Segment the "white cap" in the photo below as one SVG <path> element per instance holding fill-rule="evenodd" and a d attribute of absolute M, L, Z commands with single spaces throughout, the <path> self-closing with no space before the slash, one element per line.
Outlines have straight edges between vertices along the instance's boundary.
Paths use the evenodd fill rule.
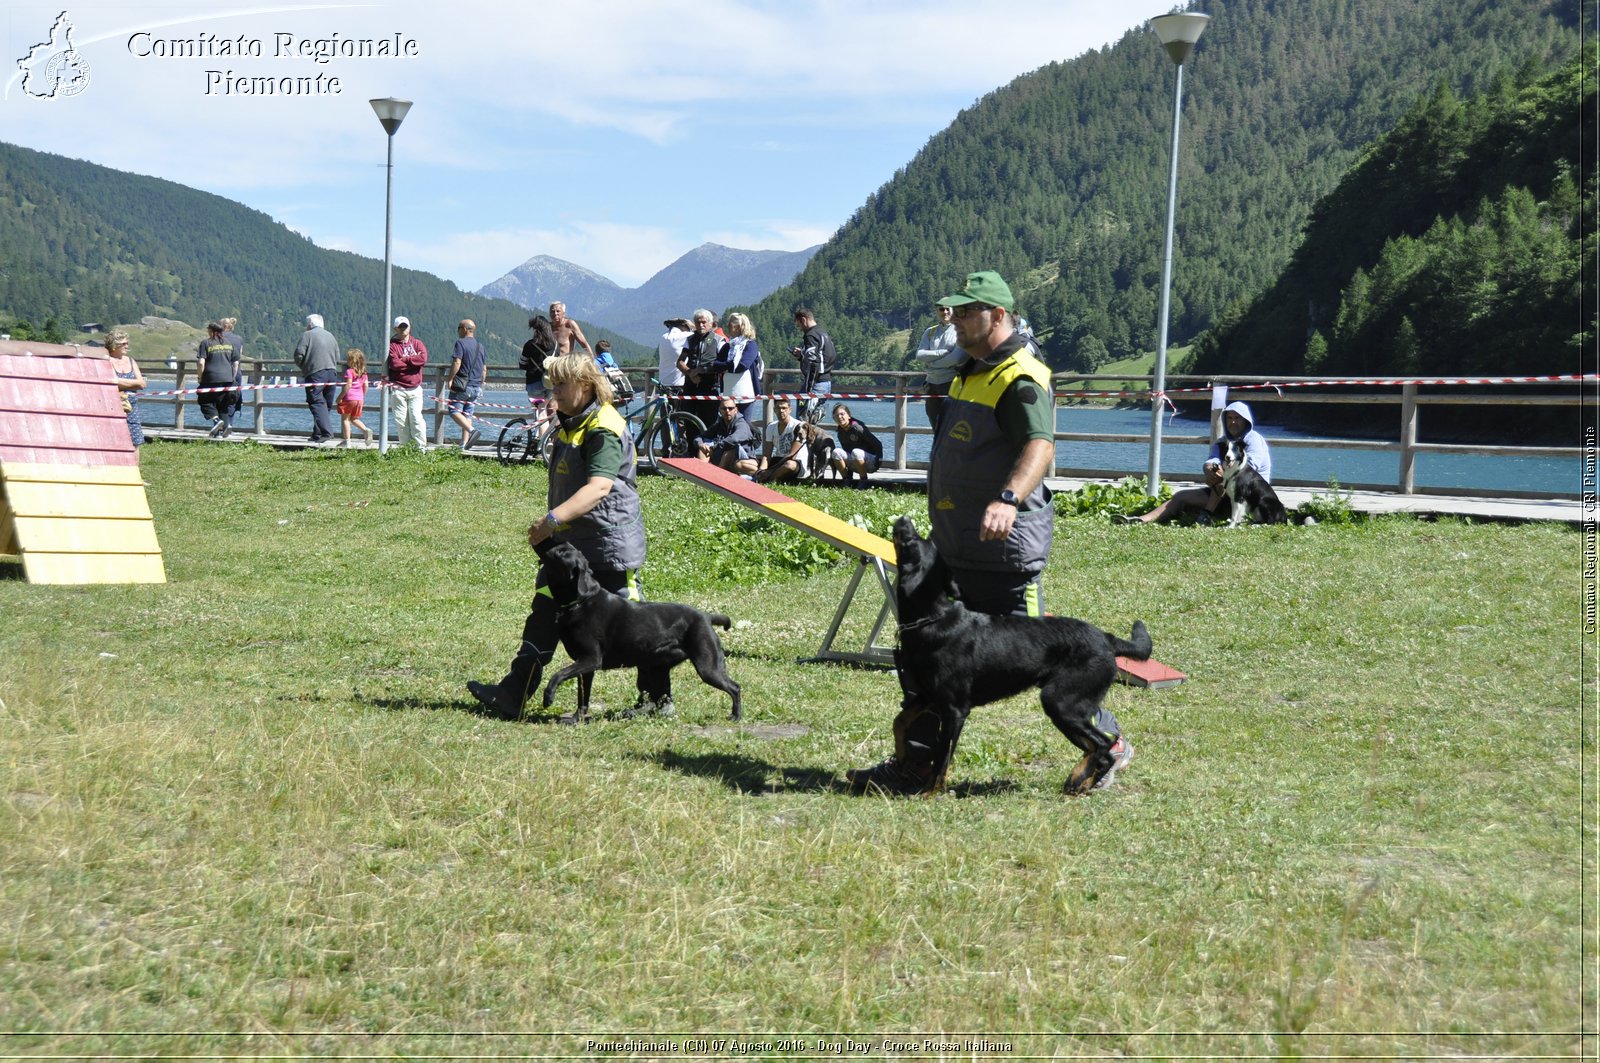
<path fill-rule="evenodd" d="M 410 322 L 408 318 L 404 316 L 397 316 L 393 322 L 393 326 L 397 328 L 402 325 L 410 327 Z"/>

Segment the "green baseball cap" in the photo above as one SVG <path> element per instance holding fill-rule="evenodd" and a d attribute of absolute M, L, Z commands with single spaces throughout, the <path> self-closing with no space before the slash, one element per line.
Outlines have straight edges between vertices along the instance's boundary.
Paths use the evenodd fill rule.
<path fill-rule="evenodd" d="M 964 288 L 960 291 L 937 301 L 936 305 L 954 307 L 975 303 L 997 306 L 1009 311 L 1014 309 L 1015 301 L 1008 284 L 995 271 L 980 271 L 968 274 Z"/>

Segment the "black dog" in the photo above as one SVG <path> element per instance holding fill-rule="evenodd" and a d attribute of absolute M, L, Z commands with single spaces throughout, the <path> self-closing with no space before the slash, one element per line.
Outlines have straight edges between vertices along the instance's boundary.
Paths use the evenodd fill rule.
<path fill-rule="evenodd" d="M 740 686 L 727 675 L 722 645 L 711 625 L 731 629 L 731 620 L 723 614 L 710 614 L 683 604 L 630 602 L 605 590 L 594 578 L 588 562 L 571 544 L 560 543 L 542 552 L 543 569 L 559 613 L 558 625 L 561 641 L 573 662 L 552 675 L 542 696 L 545 709 L 552 705 L 559 685 L 579 676 L 581 701 L 575 717 L 580 720 L 588 716 L 587 685 L 581 680 L 599 670 L 638 668 L 640 689 L 657 698 L 670 698 L 670 670 L 681 661 L 690 660 L 702 681 L 732 696 L 731 720 L 741 720 Z"/>
<path fill-rule="evenodd" d="M 1288 519 L 1285 508 L 1268 481 L 1245 462 L 1243 443 L 1235 440 L 1226 440 L 1222 447 L 1223 490 L 1231 507 L 1230 527 L 1237 527 L 1247 519 L 1262 524 L 1285 524 Z"/>
<path fill-rule="evenodd" d="M 898 575 L 896 590 L 900 635 L 899 670 L 906 699 L 937 713 L 949 742 L 930 789 L 940 788 L 969 710 L 1038 687 L 1043 708 L 1054 725 L 1085 754 L 1066 779 L 1065 791 L 1073 796 L 1087 793 L 1112 766 L 1115 738 L 1095 727 L 1096 714 L 1116 674 L 1118 654 L 1141 661 L 1150 657 L 1153 645 L 1143 622 L 1134 621 L 1131 642 L 1123 640 L 1081 620 L 1064 617 L 1028 617 L 974 613 L 956 599 L 958 591 L 950 571 L 931 542 L 918 535 L 911 519 L 901 516 L 893 526 Z"/>

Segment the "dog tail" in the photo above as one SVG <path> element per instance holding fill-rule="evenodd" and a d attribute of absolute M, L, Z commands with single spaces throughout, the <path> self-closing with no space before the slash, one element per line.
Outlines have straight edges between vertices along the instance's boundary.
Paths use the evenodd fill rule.
<path fill-rule="evenodd" d="M 732 621 L 728 616 L 718 613 L 706 613 L 707 617 L 712 624 L 725 630 L 731 630 L 732 626 Z"/>
<path fill-rule="evenodd" d="M 1112 644 L 1116 654 L 1136 660 L 1146 660 L 1150 658 L 1153 650 L 1153 643 L 1144 623 L 1135 619 L 1131 634 L 1131 642 L 1107 633 L 1108 639 Z"/>

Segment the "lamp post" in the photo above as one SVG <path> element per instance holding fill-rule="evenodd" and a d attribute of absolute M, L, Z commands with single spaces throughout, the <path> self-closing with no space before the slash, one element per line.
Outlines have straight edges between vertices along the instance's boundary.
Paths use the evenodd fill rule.
<path fill-rule="evenodd" d="M 1210 16 L 1197 13 L 1177 13 L 1152 18 L 1149 24 L 1177 68 L 1170 157 L 1169 190 L 1167 207 L 1158 331 L 1158 350 L 1152 392 L 1152 421 L 1150 435 L 1147 492 L 1152 497 L 1158 493 L 1160 484 L 1161 417 L 1166 385 L 1166 364 L 1178 164 L 1179 130 L 1182 97 L 1183 65 L 1209 21 Z"/>
<path fill-rule="evenodd" d="M 392 192 L 394 136 L 412 105 L 411 101 L 392 98 L 382 98 L 369 101 L 387 135 L 385 248 L 384 310 L 379 350 L 384 352 L 384 364 L 387 360 L 387 340 L 392 311 Z M 389 408 L 389 388 L 383 385 L 380 389 L 380 425 L 379 446 L 380 454 L 386 454 L 388 446 Z"/>

